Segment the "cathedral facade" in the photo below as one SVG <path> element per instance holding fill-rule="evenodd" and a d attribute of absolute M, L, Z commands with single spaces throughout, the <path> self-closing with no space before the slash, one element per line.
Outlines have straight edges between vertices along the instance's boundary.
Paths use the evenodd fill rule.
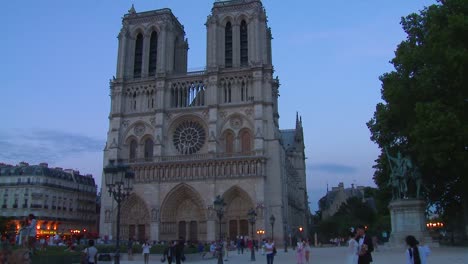
<path fill-rule="evenodd" d="M 119 44 L 116 76 L 110 81 L 111 103 L 110 120 L 104 157 L 104 166 L 115 160 L 129 165 L 135 174 L 133 193 L 122 203 L 120 232 L 122 239 L 134 238 L 160 241 L 182 238 L 194 241 L 213 241 L 221 235 L 232 239 L 238 236 L 248 236 L 260 229 L 266 230 L 266 238 L 273 234 L 279 245 L 298 233 L 299 227 L 306 228 L 308 211 L 302 119 L 296 116 L 296 129 L 279 130 L 278 96 L 279 80 L 273 77 L 271 34 L 263 4 L 260 0 L 216 1 L 206 22 L 207 36 L 207 54 L 205 71 L 187 72 L 188 41 L 185 37 L 184 28 L 169 9 L 138 12 L 132 7 L 123 18 L 122 28 L 118 36 Z M 100 236 L 116 236 L 116 204 L 108 195 L 103 174 Z M 218 195 L 225 199 L 225 213 L 220 224 L 212 203 Z M 248 222 L 247 212 L 252 208 L 257 212 L 256 224 L 252 227 Z M 272 215 L 275 219 L 273 226 L 269 223 Z"/>

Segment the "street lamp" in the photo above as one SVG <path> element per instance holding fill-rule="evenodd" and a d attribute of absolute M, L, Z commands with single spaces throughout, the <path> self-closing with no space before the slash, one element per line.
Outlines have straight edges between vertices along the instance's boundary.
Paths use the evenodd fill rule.
<path fill-rule="evenodd" d="M 133 172 L 129 172 L 129 166 L 120 163 L 120 162 L 116 165 L 114 164 L 115 160 L 109 160 L 109 164 L 104 168 L 105 180 L 107 188 L 108 188 L 109 196 L 113 197 L 117 204 L 117 221 L 116 226 L 117 230 L 116 239 L 116 251 L 114 259 L 114 263 L 116 264 L 120 263 L 120 225 L 120 215 L 121 203 L 125 198 L 129 196 L 133 188 L 133 180 L 134 176 Z"/>
<path fill-rule="evenodd" d="M 303 227 L 301 226 L 299 226 L 298 231 L 299 229 L 301 240 L 302 238 Z"/>
<path fill-rule="evenodd" d="M 222 229 L 221 221 L 223 217 L 224 213 L 224 208 L 226 204 L 224 203 L 224 199 L 219 195 L 217 196 L 216 197 L 214 203 L 214 210 L 216 211 L 219 221 L 219 235 L 220 251 L 218 255 L 218 264 L 223 264 L 223 259 L 222 252 L 223 254 L 222 243 L 222 236 L 221 227 Z"/>
<path fill-rule="evenodd" d="M 272 243 L 274 239 L 274 228 L 275 218 L 273 214 L 272 214 L 269 219 L 270 221 L 270 223 L 272 227 Z"/>
<path fill-rule="evenodd" d="M 252 242 L 251 257 L 251 261 L 256 261 L 255 256 L 255 245 L 253 229 L 254 231 L 254 225 L 256 221 L 256 217 L 257 215 L 255 209 L 251 208 L 248 212 L 248 221 L 250 222 L 251 226 L 251 236 Z"/>

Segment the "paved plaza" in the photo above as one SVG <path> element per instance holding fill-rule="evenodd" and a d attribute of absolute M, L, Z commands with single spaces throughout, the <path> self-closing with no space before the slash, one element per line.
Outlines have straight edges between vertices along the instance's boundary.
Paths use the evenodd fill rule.
<path fill-rule="evenodd" d="M 441 247 L 431 249 L 432 253 L 428 259 L 429 264 L 468 264 L 468 248 L 458 247 Z M 345 264 L 346 247 L 326 247 L 324 248 L 313 248 L 311 252 L 311 258 L 310 263 L 315 264 Z M 374 264 L 401 264 L 406 263 L 404 249 L 388 248 L 379 248 L 379 252 L 373 252 Z M 250 252 L 246 252 L 242 255 L 238 255 L 236 251 L 231 251 L 228 260 L 224 262 L 227 264 L 244 264 L 251 263 L 250 258 Z M 296 264 L 294 251 L 288 251 L 286 254 L 283 250 L 279 250 L 274 262 L 276 264 Z M 207 259 L 203 259 L 198 255 L 187 255 L 187 261 L 184 263 L 207 264 L 216 264 L 218 260 L 211 258 Z M 121 264 L 144 263 L 141 254 L 134 255 L 134 261 L 127 261 L 127 255 L 123 254 Z M 160 263 L 161 255 L 150 255 L 150 263 Z M 256 254 L 256 263 L 266 263 L 266 257 L 260 254 Z"/>

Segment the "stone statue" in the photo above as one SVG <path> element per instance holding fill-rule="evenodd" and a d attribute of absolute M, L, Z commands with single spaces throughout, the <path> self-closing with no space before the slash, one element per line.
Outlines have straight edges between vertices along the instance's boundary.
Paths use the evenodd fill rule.
<path fill-rule="evenodd" d="M 393 157 L 389 154 L 387 149 L 385 147 L 386 154 L 390 164 L 391 173 L 388 185 L 392 187 L 392 192 L 393 200 L 400 199 L 405 199 L 411 196 L 416 198 L 420 198 L 420 194 L 421 190 L 422 182 L 421 174 L 418 168 L 414 166 L 410 158 L 402 156 L 400 152 L 398 152 L 397 156 Z M 411 181 L 415 186 L 415 193 L 413 194 L 408 192 L 408 185 Z"/>

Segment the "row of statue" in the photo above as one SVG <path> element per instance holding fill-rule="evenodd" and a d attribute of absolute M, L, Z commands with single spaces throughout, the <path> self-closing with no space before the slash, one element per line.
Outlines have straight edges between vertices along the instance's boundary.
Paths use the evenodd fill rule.
<path fill-rule="evenodd" d="M 421 173 L 418 167 L 413 164 L 410 158 L 402 156 L 400 152 L 398 152 L 397 156 L 393 157 L 389 154 L 387 149 L 385 147 L 385 151 L 390 164 L 391 172 L 390 178 L 388 184 L 392 189 L 392 196 L 393 200 L 413 198 L 419 199 L 421 195 L 422 180 Z M 409 191 L 408 187 L 410 184 L 415 187 Z"/>

